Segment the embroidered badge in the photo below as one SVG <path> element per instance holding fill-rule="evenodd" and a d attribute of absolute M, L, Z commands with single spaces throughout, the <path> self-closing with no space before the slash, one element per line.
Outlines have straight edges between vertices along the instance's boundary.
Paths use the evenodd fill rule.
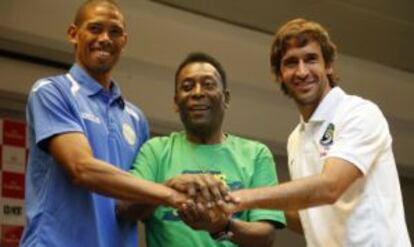
<path fill-rule="evenodd" d="M 125 123 L 122 126 L 122 131 L 125 139 L 129 145 L 133 146 L 135 144 L 136 140 L 136 136 L 135 132 L 131 126 L 129 124 Z"/>
<path fill-rule="evenodd" d="M 332 145 L 334 137 L 335 128 L 334 124 L 330 123 L 326 129 L 320 141 L 320 144 L 323 146 L 328 146 Z"/>

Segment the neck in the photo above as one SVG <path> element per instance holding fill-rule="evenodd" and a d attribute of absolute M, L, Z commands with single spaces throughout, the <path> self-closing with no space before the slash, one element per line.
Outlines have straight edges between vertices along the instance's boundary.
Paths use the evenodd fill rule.
<path fill-rule="evenodd" d="M 309 122 L 308 121 L 316 110 L 317 108 L 332 88 L 328 84 L 323 90 L 320 96 L 315 100 L 311 102 L 307 103 L 303 103 L 296 101 L 296 103 L 301 114 L 305 122 Z"/>
<path fill-rule="evenodd" d="M 108 91 L 110 91 L 111 83 L 111 76 L 109 72 L 105 73 L 92 73 L 89 71 L 88 70 L 89 75 L 97 81 L 102 87 Z"/>
<path fill-rule="evenodd" d="M 105 89 L 109 91 L 110 91 L 111 83 L 111 70 L 105 71 L 96 71 L 89 68 L 85 66 L 81 63 L 78 61 L 77 63 L 97 82 Z"/>
<path fill-rule="evenodd" d="M 193 133 L 188 131 L 186 131 L 186 134 L 187 140 L 193 143 L 200 144 L 219 144 L 225 141 L 226 136 L 222 130 L 220 130 L 210 134 Z"/>
<path fill-rule="evenodd" d="M 318 104 L 300 105 L 298 103 L 298 106 L 300 113 L 302 117 L 305 122 L 309 122 L 308 121 L 316 109 L 319 104 L 318 102 Z"/>

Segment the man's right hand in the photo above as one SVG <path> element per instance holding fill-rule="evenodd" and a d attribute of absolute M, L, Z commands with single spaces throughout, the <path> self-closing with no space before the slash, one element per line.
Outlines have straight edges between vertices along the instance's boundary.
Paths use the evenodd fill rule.
<path fill-rule="evenodd" d="M 237 199 L 231 196 L 227 187 L 223 182 L 214 176 L 210 174 L 184 174 L 173 178 L 167 181 L 165 185 L 176 190 L 180 192 L 185 193 L 196 202 L 201 202 L 207 206 L 208 209 L 216 205 L 222 207 L 228 203 L 237 203 Z"/>
<path fill-rule="evenodd" d="M 169 206 L 177 209 L 181 207 L 185 204 L 190 204 L 194 203 L 193 199 L 187 196 L 185 193 L 178 191 L 171 187 L 174 190 L 170 194 L 166 200 L 167 205 Z"/>

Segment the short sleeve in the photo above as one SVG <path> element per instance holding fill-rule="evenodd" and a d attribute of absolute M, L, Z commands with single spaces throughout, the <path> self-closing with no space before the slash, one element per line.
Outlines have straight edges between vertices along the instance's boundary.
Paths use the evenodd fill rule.
<path fill-rule="evenodd" d="M 35 141 L 38 144 L 54 135 L 66 132 L 83 132 L 81 125 L 81 121 L 78 114 L 75 113 L 69 102 L 68 97 L 63 94 L 57 87 L 54 82 L 46 80 L 39 80 L 33 87 L 30 93 L 27 108 L 28 122 L 31 128 L 33 128 Z"/>
<path fill-rule="evenodd" d="M 255 161 L 255 170 L 253 176 L 251 180 L 251 187 L 249 188 L 254 188 L 268 186 L 272 186 L 278 184 L 275 164 L 272 155 L 270 151 L 266 146 L 262 145 Z M 272 221 L 277 228 L 281 228 L 285 227 L 286 223 L 285 217 L 283 212 L 278 210 L 253 209 L 248 211 L 248 221 Z"/>
<path fill-rule="evenodd" d="M 334 143 L 328 152 L 327 157 L 337 157 L 348 161 L 352 163 L 362 171 L 365 175 L 381 152 L 389 145 L 391 145 L 391 137 L 389 131 L 388 125 L 382 113 L 377 106 L 372 103 L 367 103 L 359 107 L 344 115 L 335 132 L 334 137 Z"/>
<path fill-rule="evenodd" d="M 157 169 L 158 163 L 156 155 L 153 150 L 152 143 L 155 140 L 150 140 L 142 146 L 137 156 L 136 157 L 131 169 L 130 172 L 133 176 L 147 180 L 151 181 L 156 182 Z"/>

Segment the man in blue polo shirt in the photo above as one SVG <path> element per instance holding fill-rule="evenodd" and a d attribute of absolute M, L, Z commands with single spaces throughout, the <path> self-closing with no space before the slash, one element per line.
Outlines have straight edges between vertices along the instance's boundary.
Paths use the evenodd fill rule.
<path fill-rule="evenodd" d="M 74 45 L 76 62 L 67 74 L 42 79 L 35 83 L 30 93 L 27 108 L 27 118 L 30 140 L 30 152 L 26 180 L 27 223 L 21 242 L 21 246 L 109 246 L 137 246 L 137 232 L 135 223 L 123 222 L 115 217 L 114 201 L 111 197 L 127 200 L 166 205 L 176 207 L 186 199 L 184 195 L 164 186 L 135 178 L 125 171 L 129 169 L 140 147 L 149 137 L 148 123 L 140 110 L 126 101 L 121 95 L 120 89 L 112 78 L 111 73 L 127 41 L 124 18 L 117 4 L 109 0 L 91 0 L 84 3 L 79 9 L 73 24 L 68 29 L 69 40 Z"/>

